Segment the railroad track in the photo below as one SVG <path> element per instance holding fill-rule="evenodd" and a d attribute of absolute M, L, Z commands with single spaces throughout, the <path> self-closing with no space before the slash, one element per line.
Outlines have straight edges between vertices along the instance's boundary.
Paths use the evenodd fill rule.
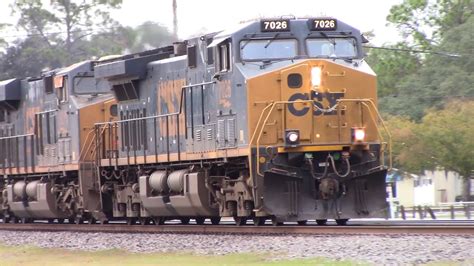
<path fill-rule="evenodd" d="M 353 235 L 358 234 L 384 235 L 389 234 L 451 234 L 474 235 L 474 223 L 443 225 L 411 224 L 405 225 L 398 224 L 394 225 L 385 224 L 383 225 L 360 225 L 338 226 L 318 226 L 314 225 L 300 226 L 273 226 L 269 225 L 256 227 L 252 225 L 242 226 L 237 226 L 229 224 L 223 225 L 181 225 L 177 224 L 163 225 L 136 225 L 114 224 L 101 225 L 97 224 L 55 224 L 34 223 L 30 224 L 0 224 L 0 230 L 19 231 L 65 231 L 69 232 L 132 233 L 170 233 L 193 234 L 262 234 L 266 235 L 271 234 L 298 234 L 311 235 L 334 234 L 349 234 Z"/>

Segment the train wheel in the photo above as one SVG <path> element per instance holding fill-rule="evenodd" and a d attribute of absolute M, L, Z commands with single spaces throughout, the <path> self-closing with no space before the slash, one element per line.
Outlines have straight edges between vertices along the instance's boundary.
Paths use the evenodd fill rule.
<path fill-rule="evenodd" d="M 65 219 L 61 218 L 57 219 L 57 220 L 59 224 L 63 224 Z"/>
<path fill-rule="evenodd" d="M 10 217 L 6 217 L 4 216 L 2 220 L 4 224 L 7 223 L 9 223 L 11 219 Z"/>
<path fill-rule="evenodd" d="M 74 224 L 75 222 L 75 218 L 68 218 L 68 223 L 70 224 Z"/>
<path fill-rule="evenodd" d="M 266 217 L 253 217 L 253 222 L 255 226 L 262 226 L 264 225 L 266 221 Z"/>
<path fill-rule="evenodd" d="M 164 225 L 165 223 L 165 218 L 161 217 L 157 217 L 155 218 L 154 219 L 155 225 Z"/>
<path fill-rule="evenodd" d="M 139 225 L 146 225 L 150 224 L 150 222 L 149 218 L 146 218 L 142 217 L 138 219 L 139 223 L 141 224 Z"/>
<path fill-rule="evenodd" d="M 84 219 L 81 217 L 76 217 L 74 221 L 76 225 L 77 224 L 83 224 L 84 223 Z"/>
<path fill-rule="evenodd" d="M 189 224 L 190 218 L 188 217 L 183 217 L 185 218 L 180 218 L 181 224 L 185 225 Z"/>
<path fill-rule="evenodd" d="M 347 223 L 349 219 L 336 219 L 335 222 L 336 220 L 336 224 L 342 226 L 347 225 Z"/>
<path fill-rule="evenodd" d="M 90 217 L 88 220 L 88 224 L 93 225 L 91 224 L 96 224 L 96 219 L 94 217 Z"/>
<path fill-rule="evenodd" d="M 195 217 L 196 224 L 199 225 L 203 225 L 205 221 L 205 218 L 203 217 L 197 217 L 196 219 Z"/>
<path fill-rule="evenodd" d="M 234 220 L 236 225 L 239 226 L 241 226 L 246 225 L 247 219 L 247 217 L 244 217 L 234 216 Z"/>
<path fill-rule="evenodd" d="M 135 225 L 137 221 L 137 218 L 134 218 L 130 217 L 128 218 L 127 219 L 127 225 Z"/>
<path fill-rule="evenodd" d="M 271 219 L 273 227 L 274 226 L 279 226 L 283 225 L 283 222 L 278 221 L 274 215 Z"/>
<path fill-rule="evenodd" d="M 210 220 L 211 220 L 211 224 L 214 225 L 218 225 L 220 223 L 221 219 L 221 217 L 211 217 Z"/>
<path fill-rule="evenodd" d="M 48 219 L 48 224 L 53 224 L 54 223 L 54 219 Z"/>
<path fill-rule="evenodd" d="M 307 224 L 307 220 L 300 220 L 302 221 L 297 221 L 298 225 L 306 225 Z"/>
<path fill-rule="evenodd" d="M 318 225 L 322 226 L 327 224 L 327 219 L 317 219 L 316 221 L 317 225 Z"/>
<path fill-rule="evenodd" d="M 10 219 L 10 223 L 16 224 L 19 223 L 19 219 L 17 217 L 13 217 Z"/>
<path fill-rule="evenodd" d="M 25 224 L 33 222 L 32 221 L 32 219 L 28 218 L 21 218 L 21 223 Z"/>
<path fill-rule="evenodd" d="M 100 222 L 101 225 L 108 224 L 108 220 L 106 219 L 101 219 Z"/>

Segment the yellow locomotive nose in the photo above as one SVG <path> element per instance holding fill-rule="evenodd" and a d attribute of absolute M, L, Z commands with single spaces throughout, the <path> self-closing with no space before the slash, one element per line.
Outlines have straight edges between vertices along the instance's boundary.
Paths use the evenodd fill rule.
<path fill-rule="evenodd" d="M 348 205 L 353 204 L 354 194 L 361 184 L 367 184 L 367 187 L 384 187 L 386 170 L 384 166 L 384 149 L 378 124 L 380 119 L 376 106 L 376 77 L 368 66 L 352 64 L 341 60 L 310 59 L 298 62 L 289 66 L 271 71 L 247 80 L 250 141 L 252 156 L 250 170 L 258 187 L 263 187 L 262 201 L 256 200 L 255 206 L 265 206 L 257 209 L 272 213 L 276 216 L 295 215 L 298 209 L 297 202 L 303 197 L 324 201 L 337 199 L 346 200 Z M 373 199 L 382 199 L 386 195 L 382 192 L 369 195 Z M 383 204 L 377 205 L 378 200 L 374 200 L 374 209 L 383 209 Z M 357 172 L 357 181 L 344 181 L 354 178 Z M 343 187 L 351 187 L 351 191 L 343 191 Z M 268 215 L 263 211 L 255 215 Z M 347 218 L 352 216 L 360 214 L 347 214 Z M 320 218 L 327 217 L 325 213 Z"/>
<path fill-rule="evenodd" d="M 379 135 L 377 130 L 376 97 L 376 78 L 373 72 L 356 65 L 348 64 L 342 64 L 327 60 L 319 60 L 315 59 L 300 62 L 296 64 L 255 77 L 248 80 L 249 110 L 249 127 L 253 145 L 268 145 L 288 148 L 285 150 L 341 150 L 343 146 L 348 146 L 379 142 Z M 290 142 L 288 135 L 291 131 L 298 142 Z"/>

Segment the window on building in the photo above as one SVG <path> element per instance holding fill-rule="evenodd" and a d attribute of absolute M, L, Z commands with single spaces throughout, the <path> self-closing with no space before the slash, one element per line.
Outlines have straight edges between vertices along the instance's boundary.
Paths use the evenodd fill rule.
<path fill-rule="evenodd" d="M 447 193 L 446 189 L 441 189 L 437 192 L 439 192 L 439 201 L 444 203 L 445 202 L 449 201 L 448 200 L 447 197 Z"/>

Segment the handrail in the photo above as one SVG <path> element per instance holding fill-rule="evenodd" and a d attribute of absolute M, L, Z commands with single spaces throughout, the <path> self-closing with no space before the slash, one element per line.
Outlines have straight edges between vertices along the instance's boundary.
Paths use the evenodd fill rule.
<path fill-rule="evenodd" d="M 89 138 L 92 134 L 94 131 L 94 130 L 92 127 L 87 135 L 82 147 L 81 146 L 80 155 L 80 160 L 83 159 L 84 156 L 82 155 L 86 154 L 84 152 L 85 147 L 88 142 Z M 91 145 L 91 143 L 87 148 L 87 150 L 89 150 Z"/>
<path fill-rule="evenodd" d="M 88 134 L 84 143 L 84 145 L 81 149 L 81 151 L 80 160 L 85 158 L 84 156 L 90 151 L 93 145 L 94 142 L 95 144 L 95 141 L 94 141 L 96 137 L 94 134 L 94 136 L 91 140 L 86 150 L 84 151 L 85 146 L 87 142 L 87 141 L 92 134 L 95 131 L 93 127 Z M 105 132 L 106 127 L 105 127 L 101 130 L 103 131 L 99 133 L 100 135 L 104 132 Z M 94 157 L 95 153 L 93 153 L 92 152 L 91 157 Z"/>
<path fill-rule="evenodd" d="M 19 138 L 26 137 L 34 136 L 34 134 L 25 134 L 21 135 L 16 135 L 12 136 L 0 137 L 0 140 L 9 139 Z"/>
<path fill-rule="evenodd" d="M 208 85 L 217 83 L 215 82 L 217 81 L 212 81 L 210 82 L 206 82 L 194 84 L 183 86 L 181 88 L 179 111 L 171 113 L 164 114 L 151 116 L 121 120 L 112 121 L 106 122 L 95 123 L 94 125 L 98 126 L 105 125 L 135 121 L 151 119 L 166 117 L 169 117 L 182 114 L 183 104 L 184 93 L 185 89 L 190 88 Z"/>
<path fill-rule="evenodd" d="M 255 129 L 252 136 L 249 144 L 251 148 L 256 136 L 257 138 L 256 143 L 257 173 L 259 176 L 263 176 L 260 171 L 259 162 L 258 158 L 260 158 L 260 140 L 262 136 L 264 129 L 269 118 L 272 113 L 277 105 L 282 105 L 297 103 L 312 103 L 314 100 L 298 100 L 296 101 L 278 101 L 272 102 L 263 109 L 260 116 Z M 389 162 L 389 169 L 393 168 L 392 167 L 392 149 L 391 151 L 392 144 L 391 139 L 391 135 L 383 120 L 374 103 L 371 99 L 338 99 L 336 105 L 338 109 L 340 102 L 356 102 L 363 103 L 368 102 L 372 106 L 376 113 L 378 118 L 387 134 L 388 138 L 389 138 L 388 142 Z M 381 134 L 379 129 L 378 122 L 373 115 L 371 108 L 367 104 L 363 104 L 367 107 L 372 120 L 377 128 L 377 133 L 383 142 L 383 138 Z M 252 164 L 253 163 L 249 162 L 250 173 L 252 173 Z M 384 164 L 383 157 L 382 153 L 381 158 L 382 164 Z M 255 180 L 253 180 L 254 184 L 255 187 Z M 249 159 L 251 160 L 251 156 Z"/>
<path fill-rule="evenodd" d="M 137 121 L 151 120 L 151 119 L 155 120 L 161 118 L 166 118 L 167 131 L 169 126 L 168 118 L 175 116 L 179 120 L 180 115 L 183 114 L 183 107 L 185 103 L 186 99 L 186 89 L 188 89 L 192 92 L 194 88 L 201 88 L 201 90 L 207 85 L 215 84 L 217 81 L 212 81 L 208 82 L 205 82 L 187 85 L 181 87 L 180 101 L 178 111 L 171 113 L 150 116 L 119 120 L 105 122 L 95 123 L 94 126 L 96 128 L 101 128 L 99 127 L 105 128 L 111 125 L 115 127 L 120 124 Z M 178 138 L 178 158 L 180 155 L 180 148 L 179 144 L 180 140 L 179 133 L 180 135 L 180 122 L 176 122 L 176 127 Z M 127 153 L 127 159 L 129 158 L 128 151 Z M 167 138 L 169 138 L 169 134 L 167 132 Z M 166 148 L 169 149 L 169 143 Z M 168 155 L 169 160 L 169 151 L 167 151 Z M 187 139 L 186 131 L 185 129 L 185 134 Z M 186 123 L 186 116 L 185 119 L 185 125 Z M 134 155 L 135 159 L 136 159 L 136 155 Z M 134 154 L 135 154 L 136 150 L 135 149 Z"/>
<path fill-rule="evenodd" d="M 6 147 L 6 152 L 4 156 L 5 161 L 0 162 L 2 166 L 3 170 L 2 169 L 2 174 L 6 174 L 7 168 L 11 174 L 12 172 L 12 168 L 17 168 L 19 172 L 21 163 L 19 159 L 20 153 L 23 152 L 23 165 L 27 170 L 28 166 L 28 161 L 30 162 L 30 166 L 34 172 L 35 162 L 35 155 L 34 150 L 28 155 L 26 148 L 21 151 L 19 148 L 19 144 L 22 140 L 26 147 L 29 138 L 31 137 L 30 141 L 32 146 L 34 147 L 35 139 L 34 140 L 35 134 L 24 134 L 20 135 L 17 135 L 0 137 L 0 141 L 7 140 L 14 140 L 16 145 L 16 153 L 14 153 L 15 147 L 11 151 L 10 148 L 11 146 Z M 5 141 L 8 143 L 11 141 Z"/>
<path fill-rule="evenodd" d="M 268 119 L 274 109 L 275 105 L 281 103 L 302 103 L 313 102 L 313 100 L 298 100 L 296 101 L 283 101 L 271 102 L 266 106 L 264 108 L 261 113 L 258 121 L 256 125 L 255 129 L 249 142 L 249 172 L 252 176 L 252 186 L 253 194 L 256 195 L 257 186 L 256 181 L 256 177 L 253 173 L 252 160 L 252 146 L 258 130 L 261 124 L 262 124 L 258 139 L 257 140 L 257 151 L 256 160 L 257 174 L 262 176 L 260 172 L 259 157 L 260 157 L 259 146 L 260 135 L 261 135 Z M 259 205 L 258 203 L 259 199 L 255 197 L 255 206 L 258 210 Z M 266 113 L 268 109 L 270 109 L 263 123 L 261 123 L 263 118 Z"/>
<path fill-rule="evenodd" d="M 377 122 L 379 121 L 382 125 L 388 137 L 389 166 L 387 170 L 391 170 L 393 165 L 392 156 L 392 138 L 391 134 L 375 104 L 372 99 L 338 99 L 337 104 L 341 102 L 360 102 L 364 104 L 368 110 L 371 117 L 376 126 L 379 137 L 383 140 L 383 137 L 381 133 Z M 365 104 L 365 102 L 369 102 L 376 114 L 377 115 L 378 121 L 374 118 L 370 107 Z M 383 156 L 383 153 L 380 155 Z"/>

